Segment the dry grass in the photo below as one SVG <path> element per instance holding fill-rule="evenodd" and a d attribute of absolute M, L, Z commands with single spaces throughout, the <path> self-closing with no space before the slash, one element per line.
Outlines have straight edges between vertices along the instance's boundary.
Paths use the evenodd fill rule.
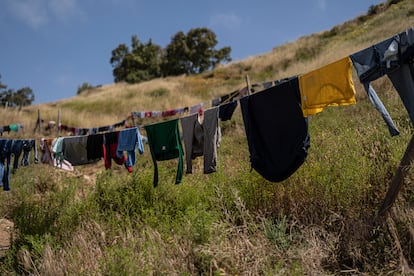
<path fill-rule="evenodd" d="M 408 274 L 412 272 L 407 265 L 413 263 L 412 245 L 414 240 L 412 171 L 406 179 L 407 185 L 392 217 L 389 222 L 370 233 L 370 217 L 385 191 L 398 157 L 402 155 L 410 131 L 399 97 L 388 80 L 381 79 L 372 83 L 390 112 L 395 115 L 402 133 L 400 140 L 389 140 L 379 129 L 381 118 L 373 110 L 360 83 L 355 81 L 359 105 L 345 109 L 329 110 L 311 119 L 312 145 L 306 168 L 302 168 L 282 185 L 266 182 L 256 173 L 250 171 L 245 134 L 239 107 L 231 121 L 222 123 L 223 139 L 220 149 L 219 172 L 213 175 L 197 174 L 203 165 L 201 159 L 195 160 L 194 166 L 197 173 L 184 178 L 181 186 L 169 187 L 165 176 L 155 192 L 151 186 L 153 167 L 148 155 L 140 159 L 139 173 L 126 176 L 120 167 L 104 172 L 103 165 L 78 167 L 74 173 L 55 173 L 42 167 L 34 177 L 25 172 L 20 175 L 21 187 L 34 186 L 34 191 L 27 200 L 31 204 L 43 203 L 65 189 L 63 183 L 76 183 L 75 195 L 69 205 L 62 204 L 67 216 L 57 213 L 57 221 L 76 221 L 78 210 L 72 210 L 70 205 L 84 201 L 90 204 L 99 184 L 106 198 L 99 198 L 107 208 L 115 208 L 110 215 L 99 205 L 94 209 L 86 204 L 81 222 L 73 226 L 73 232 L 61 234 L 65 239 L 39 240 L 41 250 L 21 246 L 13 256 L 20 271 L 38 275 L 110 275 L 115 274 L 140 275 L 285 275 L 380 274 Z M 60 110 L 62 124 L 80 127 L 94 127 L 116 123 L 126 118 L 131 111 L 164 110 L 198 104 L 243 87 L 247 73 L 252 83 L 273 80 L 308 72 L 352 53 L 412 26 L 414 11 L 414 1 L 404 1 L 397 5 L 392 5 L 386 13 L 347 22 L 335 29 L 304 37 L 275 48 L 271 52 L 226 65 L 197 76 L 183 76 L 159 79 L 132 85 L 121 83 L 107 85 L 89 90 L 75 97 L 57 102 L 26 107 L 21 110 L 14 109 L 0 110 L 0 117 L 4 123 L 24 123 L 25 133 L 10 133 L 6 137 L 31 137 L 38 111 L 43 119 L 57 121 L 57 115 Z M 9 208 L 17 206 L 24 197 L 15 194 L 0 197 L 8 204 L 0 209 L 9 216 Z M 159 165 L 161 178 L 176 169 L 176 162 Z M 139 209 L 140 216 L 125 212 L 133 207 Z M 201 243 L 194 235 L 205 235 Z M 98 171 L 103 176 L 95 182 Z M 205 196 L 209 202 L 197 199 Z M 173 223 L 180 218 L 179 227 Z M 202 219 L 213 221 L 210 225 Z M 201 221 L 204 227 L 195 224 Z"/>

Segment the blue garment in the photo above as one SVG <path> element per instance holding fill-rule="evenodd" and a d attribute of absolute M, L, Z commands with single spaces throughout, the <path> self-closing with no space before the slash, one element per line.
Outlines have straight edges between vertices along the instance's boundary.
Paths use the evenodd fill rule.
<path fill-rule="evenodd" d="M 392 136 L 399 134 L 399 133 L 387 111 L 377 96 L 374 90 L 369 83 L 374 80 L 381 77 L 386 74 L 391 81 L 394 87 L 397 91 L 409 115 L 411 121 L 414 126 L 414 68 L 413 64 L 414 56 L 414 29 L 410 28 L 405 31 L 350 56 L 361 82 L 364 86 L 374 105 L 381 113 L 388 126 L 390 132 Z"/>
<path fill-rule="evenodd" d="M 53 141 L 52 146 L 52 151 L 54 155 L 54 160 L 56 160 L 56 164 L 61 167 L 64 159 L 63 148 L 63 142 L 64 138 L 62 137 L 58 137 L 57 139 Z"/>
<path fill-rule="evenodd" d="M 136 161 L 136 149 L 138 148 L 139 153 L 142 154 L 144 153 L 144 147 L 142 141 L 141 135 L 137 127 L 133 127 L 135 128 L 130 128 L 119 131 L 118 143 L 116 152 L 117 158 L 121 158 L 123 154 L 123 151 L 126 151 L 127 153 L 126 167 L 131 167 L 135 165 Z"/>
<path fill-rule="evenodd" d="M 12 153 L 14 157 L 13 168 L 14 170 L 18 168 L 20 155 L 22 154 L 23 148 L 23 140 L 12 140 L 11 151 L 11 155 Z"/>
<path fill-rule="evenodd" d="M 3 190 L 8 191 L 10 190 L 10 166 L 12 153 L 11 150 L 13 140 L 7 139 L 0 139 L 0 177 L 1 175 L 0 182 L 0 186 L 3 186 Z"/>
<path fill-rule="evenodd" d="M 385 51 L 393 44 L 394 38 L 389 38 L 377 44 L 350 55 L 352 61 L 361 83 L 362 83 L 371 102 L 378 111 L 379 111 L 388 127 L 390 135 L 393 136 L 400 134 L 387 110 L 381 101 L 373 87 L 371 86 L 370 82 L 379 78 L 386 74 L 387 70 L 395 70 L 397 66 L 394 59 L 392 65 L 390 60 L 387 61 L 384 55 Z M 388 62 L 388 68 L 386 67 Z"/>
<path fill-rule="evenodd" d="M 26 139 L 28 140 L 23 140 L 23 156 L 21 161 L 21 165 L 23 166 L 27 166 L 29 165 L 30 153 L 33 148 L 34 150 L 34 155 L 35 153 L 34 159 L 34 163 L 38 163 L 39 161 L 38 156 L 38 152 L 35 139 Z"/>

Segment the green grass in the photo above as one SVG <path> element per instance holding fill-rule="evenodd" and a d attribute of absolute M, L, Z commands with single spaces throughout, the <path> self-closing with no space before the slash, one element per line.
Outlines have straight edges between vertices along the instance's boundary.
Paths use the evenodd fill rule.
<path fill-rule="evenodd" d="M 13 243 L 0 262 L 0 273 L 6 275 L 26 274 L 41 275 L 304 275 L 364 274 L 369 275 L 401 274 L 414 265 L 413 235 L 414 170 L 410 167 L 404 180 L 404 186 L 389 219 L 382 224 L 372 224 L 412 133 L 412 125 L 398 95 L 386 80 L 374 82 L 378 93 L 402 133 L 396 137 L 391 137 L 380 115 L 374 108 L 363 91 L 357 91 L 357 105 L 326 108 L 323 112 L 308 118 L 311 143 L 306 161 L 291 177 L 280 183 L 270 183 L 249 167 L 249 156 L 240 107 L 236 111 L 231 121 L 221 123 L 223 137 L 218 152 L 218 172 L 206 175 L 202 173 L 202 158 L 194 159 L 194 174 L 184 176 L 181 184 L 174 185 L 177 160 L 159 162 L 159 186 L 153 187 L 153 166 L 148 147 L 131 174 L 115 164 L 110 171 L 95 165 L 77 167 L 74 173 L 67 173 L 45 165 L 35 164 L 19 169 L 12 176 L 11 191 L 0 193 L 0 208 L 1 216 L 14 222 Z M 268 80 L 296 67 L 301 68 L 300 58 L 306 64 L 329 54 L 333 45 L 369 42 L 396 24 L 395 18 L 412 17 L 413 5 L 411 1 L 403 1 L 390 7 L 386 13 L 367 16 L 340 26 L 320 35 L 301 40 L 293 52 L 276 62 L 261 58 L 254 62 L 238 63 L 186 79 L 179 88 L 204 100 L 243 82 L 247 72 L 253 80 Z M 119 115 L 119 106 L 126 101 L 98 98 L 86 101 L 86 96 L 62 103 L 60 107 L 80 115 L 71 117 L 70 125 L 95 122 L 102 112 Z M 155 84 L 147 91 L 136 96 L 135 89 L 112 87 L 113 91 L 124 90 L 126 100 L 132 102 L 137 97 L 159 100 L 177 94 L 174 87 Z M 307 49 L 302 41 L 311 41 L 315 49 Z M 208 91 L 210 83 L 219 91 Z"/>

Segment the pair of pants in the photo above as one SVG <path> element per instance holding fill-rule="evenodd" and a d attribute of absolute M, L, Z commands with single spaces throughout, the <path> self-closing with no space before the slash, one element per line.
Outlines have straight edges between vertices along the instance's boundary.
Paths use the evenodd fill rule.
<path fill-rule="evenodd" d="M 10 190 L 10 168 L 12 153 L 11 149 L 13 140 L 6 139 L 2 139 L 1 141 L 0 139 L 0 186 L 3 186 L 3 190 L 8 191 Z"/>
<path fill-rule="evenodd" d="M 219 144 L 220 137 L 219 136 L 219 121 L 218 117 L 219 109 L 218 107 L 214 107 L 204 112 L 204 119 L 201 125 L 199 121 L 198 114 L 189 115 L 189 116 L 181 118 L 181 123 L 183 131 L 183 137 L 185 149 L 186 163 L 187 168 L 186 173 L 192 173 L 192 159 L 202 155 L 204 156 L 204 173 L 206 174 L 214 172 L 217 170 L 217 148 Z"/>
<path fill-rule="evenodd" d="M 27 166 L 29 165 L 30 153 L 33 148 L 35 152 L 34 161 L 36 163 L 38 163 L 38 153 L 36 145 L 36 140 L 34 139 L 29 139 L 27 140 L 23 140 L 22 145 L 23 152 L 23 156 L 21 162 L 21 166 Z"/>
<path fill-rule="evenodd" d="M 125 165 L 126 157 L 122 155 L 121 157 L 117 157 L 117 147 L 118 143 L 119 131 L 114 132 L 104 133 L 103 143 L 102 147 L 104 160 L 105 168 L 107 169 L 111 168 L 112 163 L 112 159 L 114 160 L 116 164 L 121 165 Z"/>

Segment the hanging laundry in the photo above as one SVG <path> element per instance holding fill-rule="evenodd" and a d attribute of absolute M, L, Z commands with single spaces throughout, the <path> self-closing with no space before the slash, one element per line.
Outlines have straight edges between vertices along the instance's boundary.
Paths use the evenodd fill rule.
<path fill-rule="evenodd" d="M 87 155 L 87 160 L 95 160 L 103 158 L 103 148 L 104 141 L 103 143 L 104 137 L 103 139 L 104 134 L 93 134 L 87 136 L 87 143 L 86 147 Z"/>
<path fill-rule="evenodd" d="M 396 41 L 394 37 L 385 40 L 372 46 L 350 55 L 354 67 L 358 75 L 360 81 L 363 85 L 366 92 L 371 102 L 380 113 L 388 128 L 389 132 L 392 136 L 398 135 L 399 131 L 396 126 L 387 110 L 378 96 L 374 88 L 372 87 L 371 82 L 385 75 L 389 71 L 397 70 L 399 66 L 396 61 L 398 48 L 394 48 Z M 394 54 L 390 53 L 394 52 Z"/>
<path fill-rule="evenodd" d="M 212 106 L 219 106 L 221 102 L 221 99 L 220 98 L 216 98 L 212 100 L 211 105 Z"/>
<path fill-rule="evenodd" d="M 164 117 L 173 116 L 177 114 L 175 109 L 171 109 L 173 110 L 162 111 L 162 115 L 160 116 Z"/>
<path fill-rule="evenodd" d="M 5 191 L 9 191 L 10 189 L 10 169 L 12 154 L 12 144 L 13 140 L 7 139 L 0 139 L 0 186 L 3 186 L 3 190 Z"/>
<path fill-rule="evenodd" d="M 206 174 L 214 172 L 217 170 L 217 147 L 219 146 L 220 136 L 218 114 L 218 107 L 213 107 L 204 112 L 203 124 L 200 123 L 200 119 L 198 114 L 189 115 L 189 116 L 181 118 L 181 124 L 183 131 L 183 137 L 185 149 L 186 163 L 186 173 L 192 173 L 192 159 L 204 155 L 204 173 Z"/>
<path fill-rule="evenodd" d="M 11 130 L 9 125 L 5 126 L 4 125 L 3 130 L 4 132 L 8 132 L 8 134 Z"/>
<path fill-rule="evenodd" d="M 10 131 L 18 132 L 19 130 L 24 128 L 22 124 L 10 124 L 9 127 Z"/>
<path fill-rule="evenodd" d="M 33 149 L 35 153 L 34 159 L 34 163 L 38 163 L 39 161 L 38 156 L 38 152 L 35 139 L 25 139 L 27 140 L 23 140 L 23 144 L 22 146 L 23 152 L 23 156 L 21 162 L 21 166 L 28 166 L 30 161 L 30 153 L 32 150 Z"/>
<path fill-rule="evenodd" d="M 87 155 L 87 142 L 88 136 L 72 136 L 68 137 L 65 137 L 62 144 L 63 152 L 64 159 L 69 161 L 73 166 L 80 165 L 88 164 L 97 160 L 88 160 Z"/>
<path fill-rule="evenodd" d="M 16 170 L 18 168 L 20 155 L 22 154 L 23 150 L 23 140 L 17 139 L 13 140 L 12 141 L 11 149 L 11 153 L 14 157 L 13 168 L 13 170 Z"/>
<path fill-rule="evenodd" d="M 154 166 L 154 175 L 153 184 L 155 188 L 158 184 L 158 170 L 157 161 L 169 160 L 171 159 L 178 158 L 178 165 L 175 184 L 179 184 L 181 182 L 183 173 L 183 151 L 181 143 L 179 130 L 178 123 L 178 119 L 173 119 L 175 120 L 171 120 L 144 126 L 147 133 L 148 141 Z"/>
<path fill-rule="evenodd" d="M 398 63 L 400 66 L 397 70 L 387 71 L 387 75 L 390 80 L 397 91 L 408 113 L 413 126 L 414 126 L 414 58 L 414 27 L 403 32 L 399 33 L 396 37 L 398 48 L 397 52 L 398 54 Z"/>
<path fill-rule="evenodd" d="M 40 158 L 41 163 L 48 164 L 52 166 L 53 166 L 52 146 L 52 145 L 54 138 L 42 138 L 40 141 L 39 147 L 41 152 L 41 160 Z"/>
<path fill-rule="evenodd" d="M 231 119 L 234 112 L 238 104 L 237 105 L 237 101 L 233 101 L 226 104 L 220 105 L 219 108 L 219 119 L 222 121 L 226 121 Z"/>
<path fill-rule="evenodd" d="M 61 167 L 63 161 L 65 157 L 64 158 L 63 147 L 63 143 L 64 139 L 63 137 L 59 137 L 55 139 L 54 139 L 52 143 L 53 162 L 54 165 L 58 167 Z"/>
<path fill-rule="evenodd" d="M 119 122 L 112 125 L 106 126 L 88 128 L 84 128 L 72 127 L 65 125 L 61 124 L 59 127 L 60 130 L 63 130 L 68 132 L 76 136 L 82 136 L 92 134 L 96 134 L 98 133 L 112 130 L 116 128 L 124 126 L 127 120 L 123 120 Z"/>
<path fill-rule="evenodd" d="M 0 136 L 2 136 L 4 132 L 6 132 L 10 133 L 10 131 L 17 132 L 24 129 L 24 126 L 21 124 L 8 124 L 10 125 L 1 126 L 0 129 Z"/>
<path fill-rule="evenodd" d="M 132 169 L 136 162 L 136 149 L 138 148 L 139 153 L 142 154 L 144 153 L 144 148 L 141 135 L 137 127 L 133 127 L 135 128 L 131 128 L 125 129 L 120 131 L 118 139 L 118 143 L 116 151 L 117 158 L 122 158 L 124 150 L 127 152 L 127 156 L 125 165 L 130 173 Z"/>
<path fill-rule="evenodd" d="M 28 165 L 29 153 L 34 147 L 35 153 L 35 162 L 37 162 L 37 151 L 35 147 L 35 139 L 25 139 L 27 140 L 19 139 L 0 139 L 0 186 L 3 186 L 3 190 L 7 191 L 10 190 L 10 177 L 11 171 L 18 169 L 20 157 L 23 151 L 23 157 L 21 161 L 21 165 L 24 166 Z M 13 164 L 10 163 L 13 157 Z"/>
<path fill-rule="evenodd" d="M 302 112 L 298 78 L 294 77 L 289 80 L 265 90 L 245 97 L 240 100 L 250 156 L 250 162 L 253 169 L 254 169 L 266 179 L 273 182 L 279 182 L 285 180 L 295 172 L 305 161 L 310 143 L 310 137 L 308 131 L 308 120 L 304 117 Z"/>
<path fill-rule="evenodd" d="M 192 162 L 191 160 L 203 155 L 204 147 L 204 137 L 203 128 L 198 119 L 198 115 L 197 113 L 182 118 L 180 119 L 183 132 L 183 137 L 185 153 L 186 161 L 186 173 L 193 173 L 192 166 Z"/>
<path fill-rule="evenodd" d="M 321 112 L 325 107 L 330 106 L 348 105 L 356 103 L 355 96 L 355 90 L 352 78 L 352 63 L 349 57 L 346 57 L 342 59 L 308 73 L 299 76 L 299 82 L 301 97 L 302 110 L 305 117 Z"/>
<path fill-rule="evenodd" d="M 240 91 L 244 90 L 242 89 L 238 90 L 237 90 L 230 93 L 222 96 L 218 98 L 212 100 L 211 105 L 212 106 L 217 106 L 221 104 L 224 104 L 230 102 L 237 99 L 240 94 Z"/>
<path fill-rule="evenodd" d="M 118 140 L 120 131 L 116 131 L 114 132 L 105 133 L 104 136 L 104 143 L 102 147 L 103 148 L 104 164 L 106 169 L 110 169 L 112 164 L 112 160 L 114 160 L 116 164 L 121 165 L 125 165 L 126 159 L 127 158 L 123 155 L 119 157 L 117 156 L 117 152 Z M 126 167 L 129 172 L 132 169 L 127 167 Z"/>
<path fill-rule="evenodd" d="M 202 115 L 203 109 L 203 105 L 205 104 L 201 103 L 190 107 L 189 109 L 189 113 L 192 114 L 198 113 L 198 114 Z"/>

